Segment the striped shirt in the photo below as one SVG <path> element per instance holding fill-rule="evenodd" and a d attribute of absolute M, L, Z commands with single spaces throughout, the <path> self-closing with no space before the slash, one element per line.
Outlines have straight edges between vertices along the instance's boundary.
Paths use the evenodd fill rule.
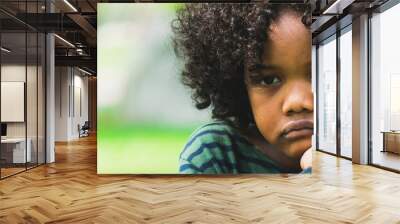
<path fill-rule="evenodd" d="M 281 173 L 282 171 L 275 162 L 270 159 L 245 138 L 235 129 L 224 122 L 215 122 L 203 126 L 194 131 L 180 155 L 179 162 L 179 172 L 183 174 L 228 174 L 251 173 Z M 308 169 L 307 173 L 312 170 Z"/>

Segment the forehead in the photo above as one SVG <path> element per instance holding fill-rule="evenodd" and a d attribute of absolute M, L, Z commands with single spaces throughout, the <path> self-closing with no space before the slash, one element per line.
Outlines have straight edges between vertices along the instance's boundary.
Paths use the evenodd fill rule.
<path fill-rule="evenodd" d="M 304 62 L 309 62 L 311 59 L 311 33 L 309 29 L 302 23 L 301 19 L 302 17 L 297 12 L 288 11 L 282 12 L 281 16 L 277 20 L 272 23 L 267 31 L 269 38 L 265 45 L 264 54 L 265 58 L 271 63 L 277 60 L 291 60 L 295 58 L 298 60 L 304 60 Z"/>

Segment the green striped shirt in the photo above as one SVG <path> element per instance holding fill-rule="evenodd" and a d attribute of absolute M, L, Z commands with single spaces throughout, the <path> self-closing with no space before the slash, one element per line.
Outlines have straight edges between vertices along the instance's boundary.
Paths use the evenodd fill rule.
<path fill-rule="evenodd" d="M 270 159 L 245 138 L 234 128 L 224 122 L 215 122 L 203 126 L 194 131 L 180 155 L 179 162 L 179 172 L 183 174 L 221 174 L 258 173 L 282 173 L 282 170 Z"/>

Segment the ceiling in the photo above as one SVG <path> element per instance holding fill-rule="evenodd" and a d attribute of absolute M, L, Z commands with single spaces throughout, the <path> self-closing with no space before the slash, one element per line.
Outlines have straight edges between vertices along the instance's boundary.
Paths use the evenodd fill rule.
<path fill-rule="evenodd" d="M 5 55 L 2 53 L 3 59 L 16 60 L 24 55 L 28 58 L 32 58 L 36 51 L 42 48 L 44 44 L 37 44 L 35 38 L 38 33 L 50 32 L 56 34 L 55 41 L 56 66 L 78 66 L 96 74 L 97 42 L 96 30 L 97 26 L 97 0 L 47 0 L 47 5 L 45 0 L 0 0 L 0 21 L 2 33 L 2 45 L 13 51 Z M 26 40 L 25 39 L 25 32 L 28 33 Z M 35 34 L 29 34 L 30 32 Z"/>
<path fill-rule="evenodd" d="M 337 32 L 337 31 L 351 24 L 354 16 L 358 16 L 362 13 L 374 12 L 378 8 L 390 0 L 316 0 L 312 2 L 314 5 L 313 18 L 313 22 L 311 28 L 313 39 L 313 44 L 316 44 Z"/>
<path fill-rule="evenodd" d="M 95 73 L 97 64 L 97 3 L 104 2 L 135 2 L 134 0 L 23 0 L 0 0 L 0 22 L 2 33 L 2 45 L 13 49 L 13 53 L 7 56 L 10 58 L 28 53 L 28 59 L 30 53 L 35 53 L 37 44 L 33 35 L 28 35 L 27 42 L 28 46 L 25 50 L 25 31 L 37 33 L 50 32 L 57 34 L 55 41 L 56 65 L 65 66 L 79 66 L 87 69 Z M 299 2 L 311 3 L 313 12 L 312 21 L 313 23 L 311 27 L 313 34 L 313 39 L 318 36 L 350 12 L 354 14 L 358 10 L 363 10 L 381 5 L 388 0 L 270 0 L 273 2 Z M 335 9 L 329 11 L 328 8 L 336 4 Z M 136 1 L 137 2 L 150 2 L 146 0 Z M 39 49 L 44 46 L 39 43 Z M 337 14 L 334 10 L 338 10 Z"/>

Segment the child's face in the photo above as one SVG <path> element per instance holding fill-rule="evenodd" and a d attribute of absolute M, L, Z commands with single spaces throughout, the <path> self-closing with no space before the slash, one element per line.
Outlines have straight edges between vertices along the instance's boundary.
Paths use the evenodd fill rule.
<path fill-rule="evenodd" d="M 301 17 L 293 12 L 284 12 L 278 20 L 270 26 L 269 33 L 269 39 L 266 43 L 263 58 L 263 64 L 254 69 L 248 68 L 246 75 L 246 81 L 248 94 L 255 122 L 258 129 L 267 141 L 283 151 L 289 157 L 295 159 L 300 159 L 304 152 L 311 147 L 311 138 L 313 131 L 313 95 L 311 87 L 311 35 L 309 30 L 301 21 Z"/>

